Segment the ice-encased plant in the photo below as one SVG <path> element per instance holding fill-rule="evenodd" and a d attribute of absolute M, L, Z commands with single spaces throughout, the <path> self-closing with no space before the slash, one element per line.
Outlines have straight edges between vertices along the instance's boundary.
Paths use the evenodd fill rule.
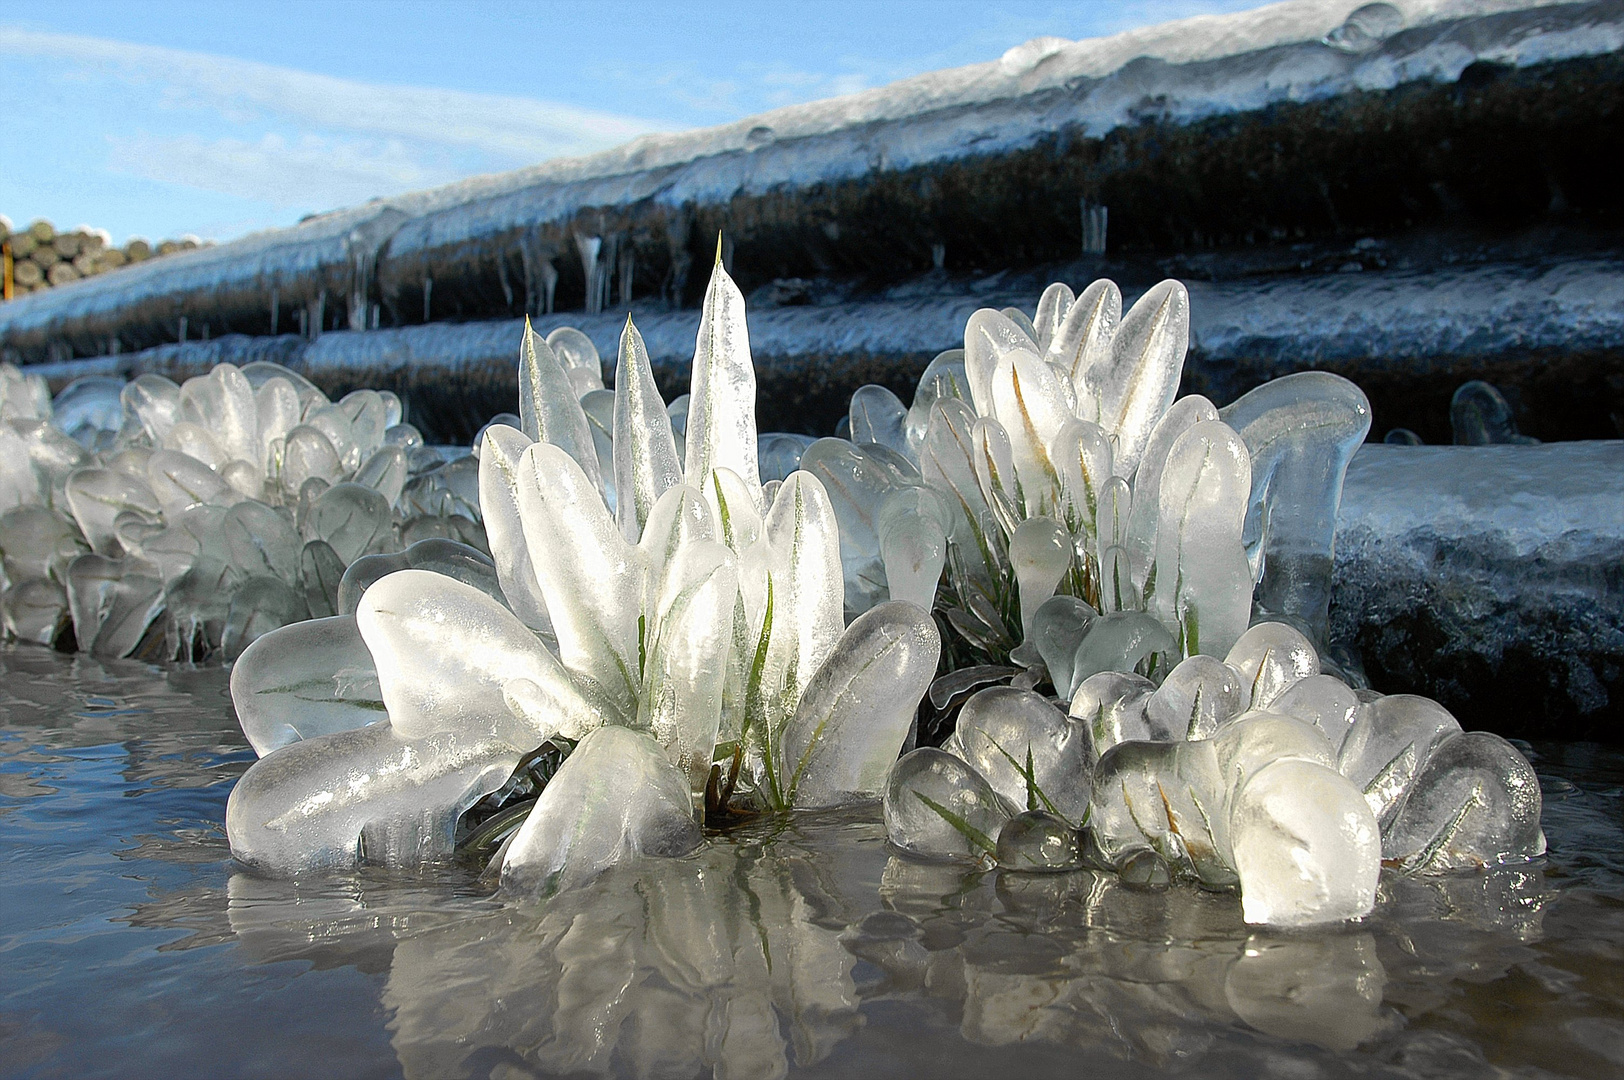
<path fill-rule="evenodd" d="M 824 480 L 841 519 L 848 609 L 859 612 L 888 593 L 937 598 L 944 618 L 971 657 L 1036 667 L 1041 661 L 1033 616 L 1057 592 L 1087 602 L 1099 640 L 1084 647 L 1095 660 L 1122 662 L 1116 646 L 1132 641 L 1146 667 L 1200 653 L 1222 656 L 1254 618 L 1285 619 L 1324 643 L 1335 522 L 1346 465 L 1370 426 L 1368 402 L 1355 385 L 1327 372 L 1300 373 L 1266 384 L 1221 410 L 1199 394 L 1174 401 L 1189 342 L 1188 296 L 1178 281 L 1157 284 L 1123 317 L 1117 285 L 1101 279 L 1077 295 L 1060 282 L 1045 290 L 1033 319 L 1016 309 L 978 311 L 968 320 L 964 348 L 940 354 L 926 369 L 910 409 L 881 387 L 865 386 L 852 397 L 851 440 L 821 440 L 806 451 L 799 464 Z M 945 587 L 937 594 L 936 577 L 946 567 Z M 1054 687 L 1067 698 L 1076 683 Z"/>
<path fill-rule="evenodd" d="M 1032 850 L 1032 802 L 1081 830 L 1062 869 L 1091 862 L 1120 872 L 1194 881 L 1211 888 L 1238 887 L 1247 922 L 1297 925 L 1357 918 L 1372 911 L 1381 867 L 1427 873 L 1489 866 L 1543 854 L 1540 789 L 1532 769 L 1515 747 L 1489 732 L 1464 733 L 1449 712 L 1427 698 L 1358 691 L 1319 669 L 1317 651 L 1305 636 L 1283 623 L 1260 623 L 1247 630 L 1223 661 L 1199 654 L 1182 661 L 1159 683 L 1130 672 L 1104 671 L 1083 679 L 1066 715 L 1035 694 L 1006 688 L 983 690 L 967 703 L 944 750 L 921 749 L 901 759 L 891 774 L 885 805 L 888 832 L 896 845 L 924 857 L 994 860 L 1014 870 L 1039 868 Z"/>
<path fill-rule="evenodd" d="M 276 364 L 253 363 L 240 370 L 227 363 L 180 385 L 153 373 L 129 381 L 101 376 L 77 380 L 51 401 L 42 379 L 0 367 L 0 445 L 10 451 L 0 469 L 0 545 L 7 579 L 3 607 L 8 637 L 52 644 L 71 631 L 79 649 L 103 655 L 193 659 L 219 652 L 230 659 L 261 633 L 292 621 L 333 613 L 345 568 L 363 556 L 436 535 L 481 542 L 472 465 L 446 464 L 401 417 L 401 404 L 391 392 L 356 391 L 335 404 L 303 377 Z"/>
<path fill-rule="evenodd" d="M 823 485 L 802 471 L 764 488 L 759 479 L 754 378 L 741 294 L 717 262 L 701 314 L 681 458 L 640 337 L 629 319 L 622 341 L 607 440 L 595 440 L 593 420 L 555 351 L 526 328 L 520 351 L 520 425 L 488 427 L 480 451 L 480 497 L 494 563 L 488 580 L 461 581 L 423 569 L 401 569 L 369 584 L 353 615 L 286 628 L 255 643 L 233 672 L 233 695 L 247 731 L 264 754 L 232 792 L 226 824 L 234 852 L 245 861 L 281 872 L 366 858 L 404 865 L 450 854 L 462 812 L 507 785 L 526 782 L 520 764 L 557 739 L 576 744 L 498 857 L 503 882 L 517 891 L 547 892 L 581 880 L 630 853 L 681 853 L 697 843 L 704 809 L 818 807 L 879 795 L 937 663 L 940 639 L 926 610 L 904 602 L 883 604 L 844 625 L 838 525 Z"/>
<path fill-rule="evenodd" d="M 1340 378 L 1312 371 L 1267 383 L 1220 411 L 1199 395 L 1173 401 L 1188 339 L 1188 298 L 1176 281 L 1155 286 L 1119 323 L 1120 294 L 1103 280 L 1076 297 L 1062 284 L 1046 289 L 1034 321 L 1015 309 L 972 315 L 963 353 L 944 353 L 927 369 L 911 411 L 876 386 L 853 396 L 852 443 L 823 439 L 802 456 L 801 466 L 829 478 L 842 518 L 877 523 L 878 549 L 847 549 L 847 604 L 882 593 L 899 563 L 906 589 L 919 588 L 918 551 L 946 576 L 939 596 L 948 624 L 984 657 L 1027 666 L 1016 685 L 970 695 L 944 748 L 917 750 L 894 767 L 885 806 L 889 834 L 896 845 L 928 857 L 991 859 L 1010 869 L 1067 869 L 1091 860 L 1127 876 L 1239 887 L 1248 921 L 1291 925 L 1358 917 L 1372 910 L 1382 860 L 1418 872 L 1526 858 L 1543 851 L 1537 782 L 1516 748 L 1487 733 L 1466 734 L 1435 702 L 1356 691 L 1321 667 L 1336 515 L 1345 468 L 1370 425 L 1364 394 Z M 1051 684 L 1069 716 L 1027 688 Z"/>

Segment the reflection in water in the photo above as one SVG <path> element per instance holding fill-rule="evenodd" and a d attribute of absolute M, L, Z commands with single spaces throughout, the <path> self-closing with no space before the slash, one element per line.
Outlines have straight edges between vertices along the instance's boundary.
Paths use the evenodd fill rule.
<path fill-rule="evenodd" d="M 903 858 L 887 847 L 877 807 L 762 822 L 713 838 L 692 857 L 627 864 L 541 905 L 499 902 L 473 867 L 445 866 L 414 875 L 370 869 L 294 882 L 261 879 L 233 865 L 217 827 L 230 783 L 251 759 L 232 723 L 222 675 L 62 660 L 39 651 L 0 653 L 0 853 L 9 869 L 0 879 L 0 1044 L 32 1056 L 0 1056 L 0 1076 L 32 1067 L 72 1075 L 243 1073 L 248 1060 L 275 1060 L 286 1075 L 753 1077 L 1035 1074 L 1105 1065 L 1112 1074 L 1305 1075 L 1347 1072 L 1470 1076 L 1532 1064 L 1563 1075 L 1605 1075 L 1624 1016 L 1624 890 L 1620 757 L 1581 763 L 1548 781 L 1549 860 L 1477 875 L 1384 879 L 1377 913 L 1359 926 L 1313 932 L 1251 933 L 1232 894 L 1128 888 L 1112 875 L 991 873 Z M 188 999 L 187 1020 L 153 1016 L 148 983 Z"/>
<path fill-rule="evenodd" d="M 382 903 L 371 904 L 365 887 L 335 879 L 326 892 L 236 873 L 230 880 L 229 920 L 238 942 L 260 960 L 380 962 L 388 955 L 382 1002 L 392 1015 L 392 1042 L 408 1077 L 575 1074 L 716 1077 L 783 1076 L 825 1061 L 865 1025 L 864 1006 L 936 1003 L 965 1040 L 988 1048 L 1048 1043 L 1157 1067 L 1199 1060 L 1243 1028 L 1289 1043 L 1347 1052 L 1402 1026 L 1384 997 L 1388 974 L 1369 928 L 1276 935 L 1248 932 L 1232 896 L 1177 889 L 1139 892 L 1109 876 L 969 873 L 959 866 L 921 863 L 887 853 L 882 826 L 871 809 L 799 821 L 770 838 L 766 826 L 715 839 L 695 856 L 615 867 L 591 884 L 535 906 L 464 897 L 454 913 L 444 901 L 397 886 Z M 1406 937 L 1453 956 L 1459 978 L 1505 969 L 1532 928 L 1547 895 L 1537 872 L 1497 873 L 1449 893 L 1454 879 L 1429 879 L 1404 905 L 1435 907 Z M 1506 901 L 1535 919 L 1489 948 L 1464 948 L 1453 922 L 1467 937 L 1481 940 Z"/>

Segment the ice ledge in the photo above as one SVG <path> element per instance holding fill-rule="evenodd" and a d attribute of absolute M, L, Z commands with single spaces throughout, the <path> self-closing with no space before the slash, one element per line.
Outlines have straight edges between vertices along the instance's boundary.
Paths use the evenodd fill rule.
<path fill-rule="evenodd" d="M 1523 446 L 1364 446 L 1349 468 L 1338 525 L 1332 637 L 1358 646 L 1374 684 L 1387 692 L 1408 691 L 1435 696 L 1467 725 L 1509 734 L 1616 740 L 1624 705 L 1624 441 L 1596 441 Z"/>

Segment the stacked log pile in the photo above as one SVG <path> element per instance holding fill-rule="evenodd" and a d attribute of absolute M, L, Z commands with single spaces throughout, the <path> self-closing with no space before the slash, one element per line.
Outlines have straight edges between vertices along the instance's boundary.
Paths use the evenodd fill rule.
<path fill-rule="evenodd" d="M 59 233 L 49 221 L 37 220 L 25 229 L 14 232 L 8 219 L 0 214 L 0 243 L 8 253 L 9 273 L 7 280 L 9 298 L 56 287 L 150 259 L 203 246 L 195 236 L 163 241 L 155 246 L 143 239 L 133 238 L 122 247 L 112 245 L 107 232 L 85 227 Z"/>

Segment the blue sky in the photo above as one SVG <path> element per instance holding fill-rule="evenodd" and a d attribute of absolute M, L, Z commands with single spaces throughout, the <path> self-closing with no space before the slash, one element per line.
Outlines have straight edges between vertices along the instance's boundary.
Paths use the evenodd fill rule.
<path fill-rule="evenodd" d="M 1191 15 L 1258 7 L 1258 0 L 801 0 L 791 3 L 690 0 L 686 3 L 552 0 L 521 2 L 327 2 L 36 2 L 0 0 L 0 148 L 0 211 L 20 226 L 40 216 L 66 227 L 85 224 L 108 229 L 118 243 L 135 234 L 155 239 L 191 233 L 223 241 L 258 228 L 290 224 L 305 214 L 619 144 L 643 132 L 709 126 L 785 105 L 852 92 L 930 70 L 987 60 L 1034 36 L 1093 37 Z"/>

